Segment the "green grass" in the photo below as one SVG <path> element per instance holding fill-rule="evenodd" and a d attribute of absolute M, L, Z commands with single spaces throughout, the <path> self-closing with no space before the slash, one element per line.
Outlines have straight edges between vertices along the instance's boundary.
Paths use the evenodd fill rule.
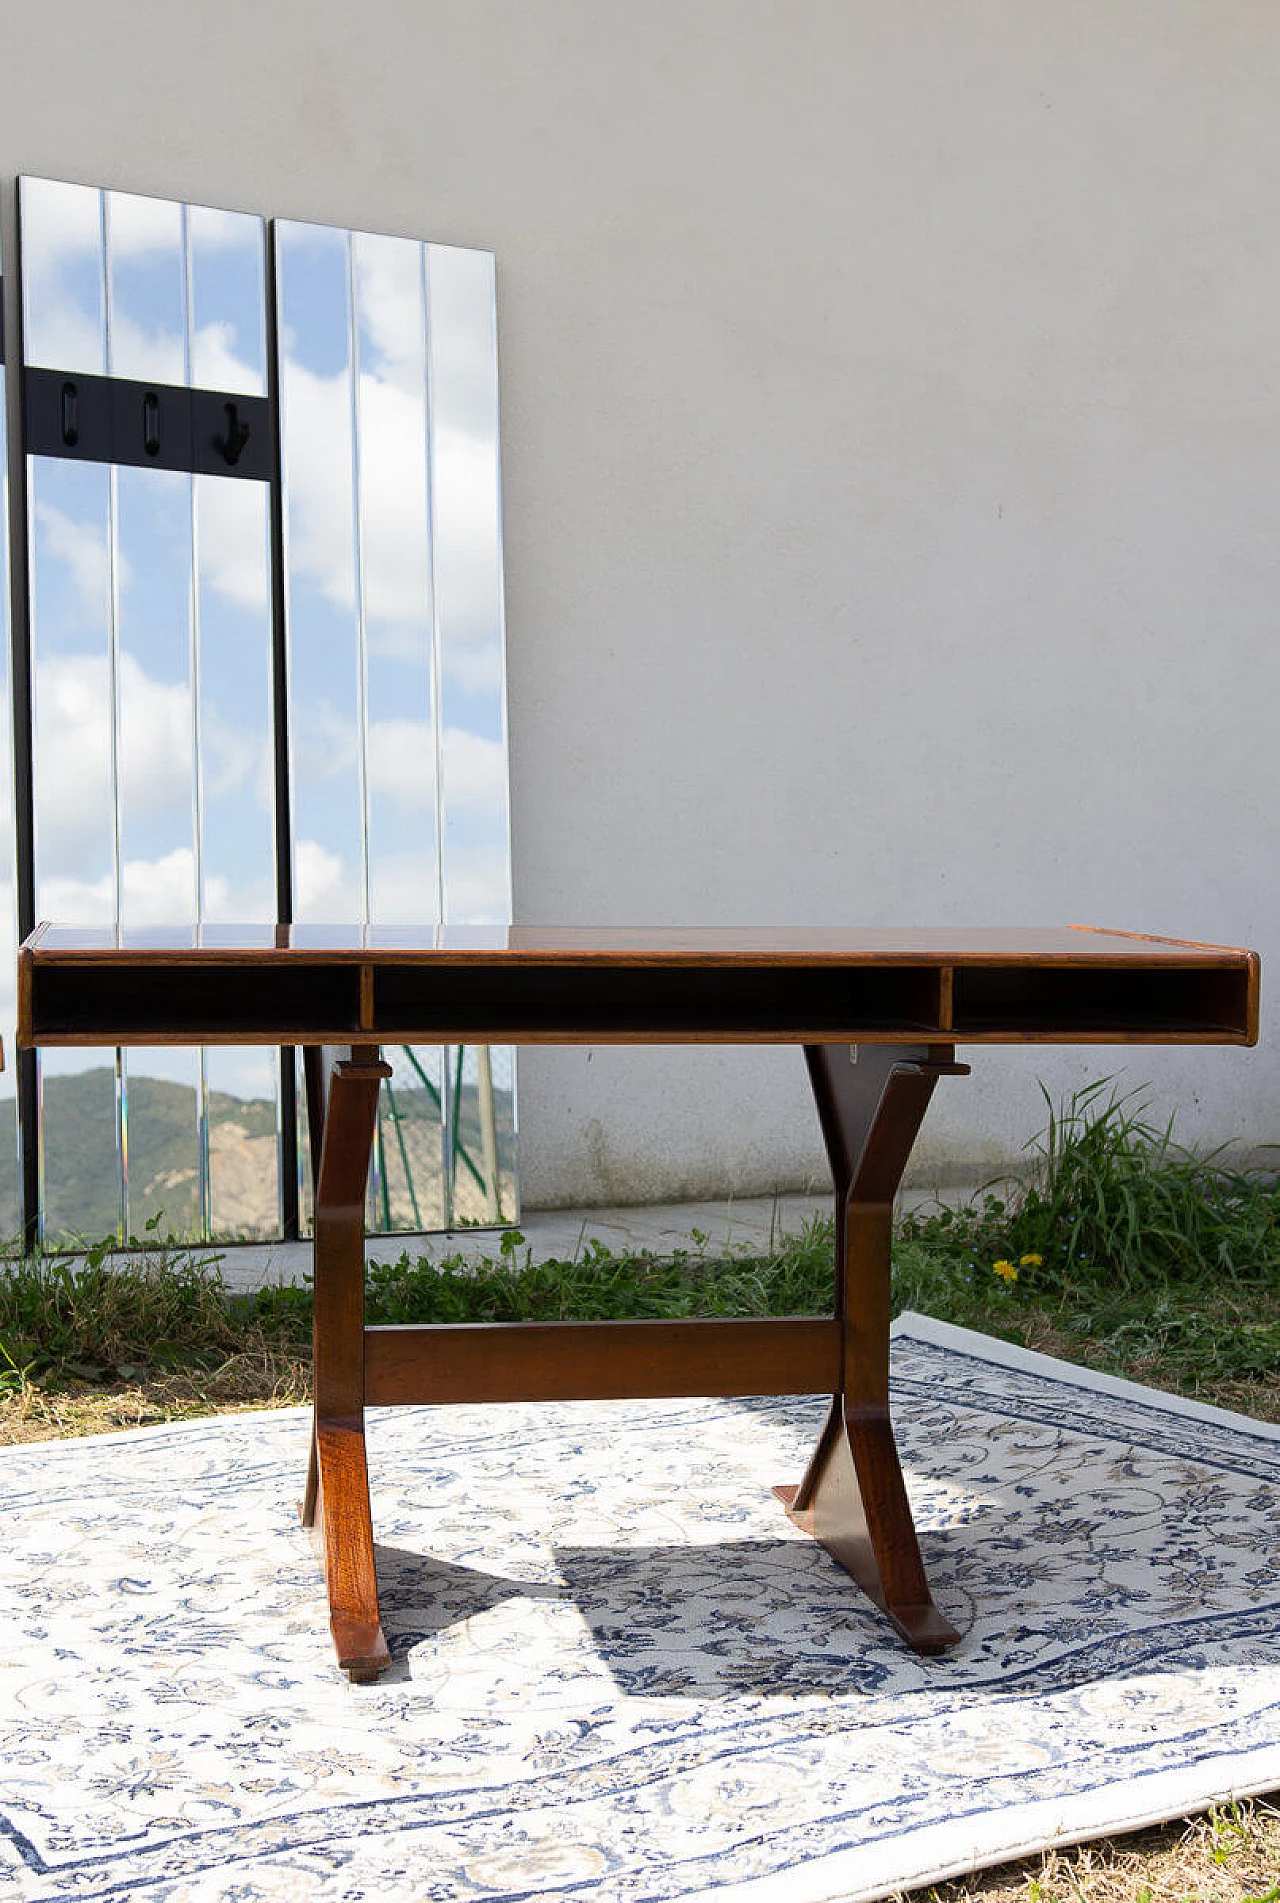
<path fill-rule="evenodd" d="M 908 1307 L 1165 1386 L 1245 1404 L 1254 1390 L 1262 1412 L 1276 1412 L 1280 1364 L 1280 1188 L 1272 1176 L 1185 1151 L 1135 1096 L 1119 1096 L 1104 1080 L 1050 1111 L 1026 1179 L 957 1209 L 942 1207 L 903 1219 L 894 1237 L 894 1312 Z M 131 1258 L 112 1255 L 104 1242 L 75 1270 L 64 1260 L 17 1261 L 0 1280 L 0 1391 L 37 1378 L 41 1384 L 135 1382 L 152 1375 L 214 1368 L 234 1356 L 267 1352 L 304 1361 L 309 1351 L 312 1297 L 309 1285 L 232 1296 L 222 1287 L 217 1256 L 174 1251 Z M 808 1314 L 830 1312 L 834 1231 L 817 1221 L 764 1256 L 710 1256 L 702 1243 L 668 1257 L 622 1254 L 590 1241 L 572 1258 L 535 1263 L 516 1230 L 505 1234 L 498 1257 L 476 1264 L 455 1256 L 434 1264 L 406 1253 L 393 1263 L 368 1265 L 367 1318 L 374 1323 Z"/>

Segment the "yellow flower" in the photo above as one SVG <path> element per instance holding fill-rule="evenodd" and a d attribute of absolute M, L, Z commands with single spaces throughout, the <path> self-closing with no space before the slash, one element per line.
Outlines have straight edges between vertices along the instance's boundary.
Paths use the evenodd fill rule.
<path fill-rule="evenodd" d="M 1018 1268 L 1010 1261 L 1002 1259 L 997 1261 L 993 1265 L 993 1272 L 1004 1280 L 1006 1284 L 1011 1284 L 1018 1279 Z"/>
<path fill-rule="evenodd" d="M 1037 1253 L 1029 1253 L 1021 1256 L 1019 1260 L 1020 1266 L 1037 1268 L 1043 1265 L 1043 1257 Z"/>

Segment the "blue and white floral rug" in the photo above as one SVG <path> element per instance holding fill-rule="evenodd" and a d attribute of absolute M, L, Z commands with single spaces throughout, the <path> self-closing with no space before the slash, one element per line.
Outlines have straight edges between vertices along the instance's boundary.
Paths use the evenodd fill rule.
<path fill-rule="evenodd" d="M 798 1479 L 823 1411 L 813 1399 L 390 1410 L 370 1417 L 375 1519 L 392 1672 L 375 1686 L 349 1687 L 333 1666 L 317 1566 L 296 1518 L 308 1419 L 296 1410 L 13 1449 L 0 1456 L 0 1897 L 169 1903 L 491 1902 L 583 1898 L 595 1903 L 811 1903 L 864 1898 L 1280 1784 L 1280 1431 L 1079 1371 L 913 1316 L 895 1329 L 895 1415 L 928 1566 L 942 1607 L 966 1634 L 956 1653 L 930 1662 L 908 1654 L 827 1556 L 786 1521 L 769 1486 Z"/>

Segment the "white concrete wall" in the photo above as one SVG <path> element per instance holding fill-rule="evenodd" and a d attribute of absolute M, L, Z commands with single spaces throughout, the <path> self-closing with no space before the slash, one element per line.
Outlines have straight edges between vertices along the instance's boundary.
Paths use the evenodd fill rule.
<path fill-rule="evenodd" d="M 1099 923 L 1277 948 L 1276 733 L 1280 572 L 1280 17 L 1255 0 L 549 0 L 224 0 L 197 8 L 159 0 L 47 0 L 8 15 L 0 71 L 0 183 L 19 170 L 494 248 L 499 262 L 517 916 L 529 922 Z M 531 1203 L 768 1187 L 818 1176 L 821 1155 L 795 1052 L 533 1053 L 522 1059 L 525 1187 Z M 1264 967 L 1265 1038 L 1259 1052 L 978 1053 L 974 1080 L 943 1085 L 922 1155 L 927 1168 L 963 1176 L 1020 1146 L 1039 1122 L 1038 1075 L 1054 1092 L 1123 1064 L 1196 1141 L 1279 1139 L 1274 998 Z"/>

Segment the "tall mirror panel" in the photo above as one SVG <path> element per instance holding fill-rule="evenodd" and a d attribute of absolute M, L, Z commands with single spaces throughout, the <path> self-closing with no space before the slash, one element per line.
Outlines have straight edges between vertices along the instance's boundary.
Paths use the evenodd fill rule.
<path fill-rule="evenodd" d="M 276 915 L 273 832 L 274 780 L 270 491 L 267 484 L 198 473 L 194 479 L 194 612 L 198 658 L 199 916 L 209 923 L 271 922 Z M 279 1060 L 275 1051 L 211 1047 L 204 1052 L 205 1156 L 209 1234 L 226 1239 L 266 1239 L 280 1232 Z M 193 386 L 260 397 L 267 395 L 265 255 L 262 221 L 246 215 L 187 206 L 191 373 Z"/>
<path fill-rule="evenodd" d="M 358 365 L 356 437 L 365 667 L 368 917 L 374 925 L 400 923 L 417 927 L 430 943 L 440 921 L 433 605 L 432 600 L 425 248 L 417 241 L 354 233 L 352 247 Z M 370 1221 L 380 1229 L 402 1230 L 443 1225 L 450 1219 L 446 1180 L 443 1056 L 437 1049 L 388 1051 L 394 1072 L 382 1096 L 370 1191 Z"/>
<path fill-rule="evenodd" d="M 356 510 L 350 235 L 326 228 L 277 221 L 275 231 L 280 339 L 280 419 L 284 476 L 294 917 L 307 923 L 364 919 L 366 908 L 363 826 L 362 669 Z"/>
<path fill-rule="evenodd" d="M 27 363 L 55 377 L 38 453 L 28 457 L 36 916 L 69 923 L 105 923 L 119 930 L 202 923 L 207 916 L 274 917 L 270 582 L 267 482 L 196 474 L 197 447 L 185 388 L 260 394 L 265 386 L 263 227 L 260 220 L 125 194 L 23 179 L 20 200 Z M 137 1048 L 105 1068 L 102 1055 L 50 1054 L 42 1062 L 42 1231 L 50 1242 L 105 1234 L 198 1237 L 279 1233 L 276 1091 L 269 1060 L 228 1061 L 221 1053 Z M 251 1186 L 244 1146 L 260 1167 Z"/>
<path fill-rule="evenodd" d="M 413 926 L 428 943 L 445 922 L 505 921 L 510 916 L 493 259 L 400 239 L 283 224 L 276 226 L 286 518 L 296 917 Z M 386 1051 L 394 1074 L 383 1096 L 370 1187 L 370 1222 L 383 1230 L 510 1218 L 516 1209 L 514 1077 L 510 1052 Z"/>
<path fill-rule="evenodd" d="M 112 477 L 107 463 L 34 455 L 27 457 L 30 648 L 36 917 L 115 926 L 118 910 L 115 588 Z M 103 376 L 107 365 L 104 194 L 91 188 L 24 178 L 20 184 L 24 348 L 27 363 L 76 375 Z M 123 1149 L 119 1061 L 109 1053 L 68 1050 L 39 1054 L 39 1158 L 42 1189 L 41 1232 L 48 1241 L 120 1233 L 124 1220 Z M 71 428 L 87 426 L 74 412 L 62 420 Z"/>
<path fill-rule="evenodd" d="M 431 406 L 431 475 L 440 744 L 440 794 L 443 914 L 446 924 L 506 923 L 510 916 L 510 840 L 508 802 L 495 275 L 491 254 L 431 244 L 427 249 Z M 458 1216 L 482 1220 L 513 1216 L 516 1202 L 515 1060 L 510 1049 L 452 1055 L 447 1069 L 452 1091 L 450 1188 Z M 476 1183 L 466 1140 L 472 1133 L 485 1161 L 483 1192 Z"/>
<path fill-rule="evenodd" d="M 124 465 L 111 469 L 115 629 L 115 682 L 117 751 L 118 922 L 123 930 L 197 919 L 197 829 L 192 570 L 192 476 L 186 469 Z M 183 387 L 189 383 L 185 209 L 178 203 L 108 191 L 104 197 L 108 377 Z M 203 1233 L 200 1053 L 195 1050 L 135 1048 L 121 1053 L 125 1235 L 194 1238 Z M 166 429 L 158 424 L 158 458 L 167 454 Z"/>
<path fill-rule="evenodd" d="M 8 563 L 8 458 L 0 455 L 0 1028 L 6 1068 L 0 1074 L 0 1250 L 19 1246 L 22 1228 L 16 1087 L 16 1007 L 15 984 L 17 918 L 10 670 Z M 6 388 L 3 358 L 0 352 L 0 417 L 5 414 Z"/>

